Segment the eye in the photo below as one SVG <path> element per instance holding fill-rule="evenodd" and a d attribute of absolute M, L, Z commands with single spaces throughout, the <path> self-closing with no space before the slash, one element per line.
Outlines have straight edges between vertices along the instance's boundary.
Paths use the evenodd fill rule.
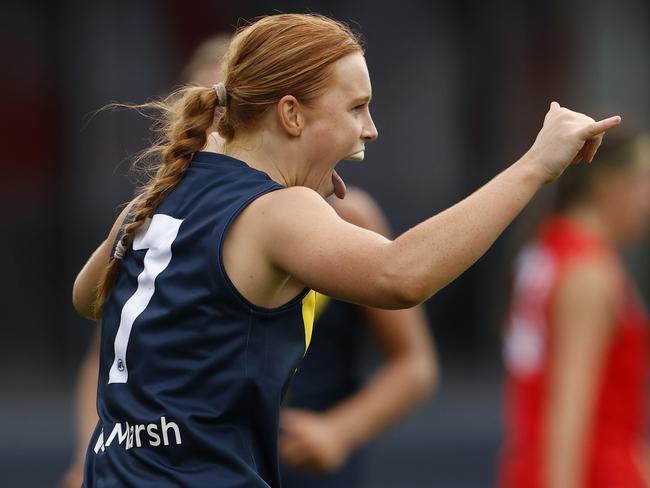
<path fill-rule="evenodd" d="M 358 105 L 352 108 L 353 113 L 354 112 L 358 112 L 362 110 L 367 105 L 364 103 L 359 105 Z"/>

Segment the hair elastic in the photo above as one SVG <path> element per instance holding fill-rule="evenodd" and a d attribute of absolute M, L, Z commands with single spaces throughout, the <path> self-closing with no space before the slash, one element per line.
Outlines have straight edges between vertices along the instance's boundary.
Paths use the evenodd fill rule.
<path fill-rule="evenodd" d="M 126 252 L 126 247 L 123 243 L 121 239 L 117 244 L 115 248 L 115 250 L 113 256 L 114 259 L 123 260 L 124 257 Z"/>
<path fill-rule="evenodd" d="M 222 107 L 226 106 L 227 102 L 227 92 L 225 86 L 223 82 L 221 82 L 212 86 L 217 95 L 218 101 L 218 106 L 222 106 Z"/>

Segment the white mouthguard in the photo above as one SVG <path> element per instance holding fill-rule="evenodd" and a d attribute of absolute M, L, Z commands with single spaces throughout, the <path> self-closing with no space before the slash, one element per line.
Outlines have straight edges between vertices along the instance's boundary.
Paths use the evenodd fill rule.
<path fill-rule="evenodd" d="M 352 161 L 363 161 L 365 153 L 363 149 L 346 157 L 345 160 Z"/>

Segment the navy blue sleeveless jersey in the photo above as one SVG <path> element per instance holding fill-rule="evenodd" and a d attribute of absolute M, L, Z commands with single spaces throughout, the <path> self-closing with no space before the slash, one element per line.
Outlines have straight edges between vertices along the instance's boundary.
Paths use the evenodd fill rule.
<path fill-rule="evenodd" d="M 264 174 L 231 157 L 203 152 L 196 154 L 182 179 L 158 207 L 153 217 L 138 231 L 120 266 L 119 274 L 104 305 L 97 406 L 100 420 L 87 451 L 84 487 L 219 487 L 280 487 L 277 446 L 279 405 L 290 380 L 309 343 L 313 323 L 314 293 L 306 290 L 281 308 L 269 309 L 250 304 L 235 288 L 226 275 L 221 256 L 224 237 L 232 221 L 254 198 L 283 187 Z"/>

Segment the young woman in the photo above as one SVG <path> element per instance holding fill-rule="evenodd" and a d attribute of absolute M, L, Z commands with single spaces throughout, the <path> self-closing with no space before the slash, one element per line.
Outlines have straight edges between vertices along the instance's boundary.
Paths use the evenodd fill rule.
<path fill-rule="evenodd" d="M 292 381 L 292 386 L 281 413 L 280 453 L 283 485 L 289 488 L 351 486 L 358 485 L 364 469 L 362 448 L 384 429 L 397 422 L 422 400 L 435 386 L 438 376 L 437 360 L 426 317 L 421 307 L 401 310 L 386 310 L 359 306 L 317 295 L 313 336 L 304 359 Z M 77 488 L 82 484 L 86 448 L 98 422 L 96 404 L 100 338 L 98 329 L 79 369 L 75 394 L 77 447 L 73 460 L 60 483 L 60 488 Z M 183 71 L 182 77 L 185 82 L 208 87 L 222 80 L 221 65 L 231 39 L 231 35 L 221 34 L 210 38 L 200 44 Z M 386 236 L 391 234 L 381 210 L 372 197 L 359 188 L 348 188 L 344 201 L 333 196 L 327 199 L 342 219 Z M 360 381 L 360 363 L 368 342 L 372 342 L 384 352 L 382 363 L 364 385 Z M 211 132 L 206 150 L 218 152 L 220 136 Z"/>
<path fill-rule="evenodd" d="M 506 405 L 507 431 L 501 473 L 501 487 L 596 488 L 607 487 L 634 488 L 650 487 L 650 474 L 645 425 L 648 359 L 648 317 L 633 284 L 617 254 L 618 248 L 640 242 L 650 223 L 650 139 L 646 136 L 619 141 L 611 138 L 591 168 L 574 167 L 560 182 L 557 197 L 558 211 L 544 222 L 535 240 L 524 248 L 518 260 L 513 298 L 505 349 L 508 378 Z"/>
<path fill-rule="evenodd" d="M 231 43 L 224 68 L 225 82 L 212 88 L 190 87 L 174 95 L 162 141 L 151 150 L 158 166 L 147 187 L 118 217 L 108 236 L 87 262 L 74 284 L 73 301 L 80 313 L 103 320 L 98 400 L 99 422 L 87 453 L 85 486 L 279 486 L 277 443 L 280 399 L 311 338 L 315 290 L 332 297 L 380 308 L 405 308 L 417 305 L 455 278 L 477 260 L 544 182 L 556 179 L 573 160 L 591 160 L 605 131 L 621 122 L 618 116 L 598 122 L 552 103 L 543 127 L 529 152 L 472 196 L 392 240 L 342 220 L 323 198 L 333 193 L 343 199 L 346 187 L 334 169 L 339 160 L 363 155 L 364 145 L 378 136 L 369 112 L 371 86 L 360 41 L 345 25 L 321 16 L 287 14 L 265 17 L 238 32 Z M 214 124 L 226 141 L 222 154 L 201 151 Z"/>

